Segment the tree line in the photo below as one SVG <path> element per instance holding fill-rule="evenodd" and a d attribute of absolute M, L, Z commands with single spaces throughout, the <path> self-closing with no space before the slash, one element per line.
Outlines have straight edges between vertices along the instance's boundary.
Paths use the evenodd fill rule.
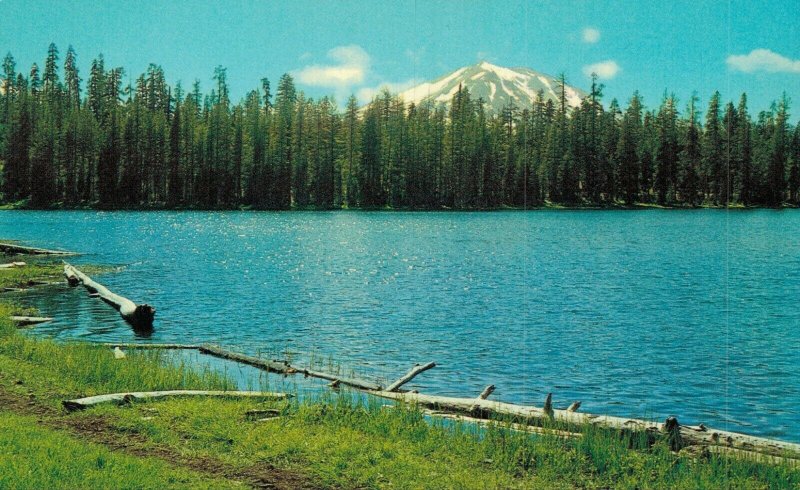
<path fill-rule="evenodd" d="M 650 203 L 671 206 L 725 205 L 772 206 L 800 204 L 800 125 L 790 125 L 787 95 L 753 118 L 748 112 L 746 95 L 724 105 L 715 91 L 702 117 L 696 95 L 681 109 L 675 95 L 665 95 L 658 108 L 647 109 L 638 93 L 633 94 L 624 110 L 615 99 L 605 106 L 596 76 L 580 106 L 572 109 L 566 101 L 564 76 L 560 76 L 558 100 L 548 100 L 541 92 L 530 110 L 507 105 L 499 115 L 488 112 L 485 102 L 460 87 L 448 107 L 431 103 L 411 104 L 384 90 L 362 109 L 352 95 L 341 112 L 329 96 L 314 100 L 296 89 L 290 74 L 281 76 L 274 95 L 266 77 L 238 103 L 231 102 L 225 68 L 216 68 L 210 93 L 203 93 L 197 80 L 190 89 L 167 84 L 162 67 L 153 64 L 132 83 L 124 84 L 124 69 L 106 67 L 102 55 L 93 60 L 85 86 L 80 77 L 73 48 L 66 52 L 62 70 L 58 48 L 51 43 L 42 71 L 35 63 L 28 74 L 18 73 L 11 53 L 4 58 L 0 83 L 0 156 L 2 201 L 36 207 L 49 206 L 119 208 L 162 207 L 285 209 L 385 208 L 468 209 L 537 207 L 550 203 L 570 206 Z"/>

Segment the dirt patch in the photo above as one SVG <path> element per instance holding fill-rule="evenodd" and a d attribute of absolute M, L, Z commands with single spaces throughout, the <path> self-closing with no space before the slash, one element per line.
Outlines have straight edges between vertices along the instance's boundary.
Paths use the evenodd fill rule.
<path fill-rule="evenodd" d="M 104 416 L 71 417 L 67 414 L 37 401 L 33 398 L 11 392 L 0 383 L 0 409 L 8 410 L 19 414 L 38 416 L 40 422 L 54 429 L 65 430 L 74 435 L 104 446 L 110 449 L 139 457 L 153 457 L 165 461 L 174 466 L 179 466 L 212 477 L 241 482 L 255 488 L 263 489 L 290 490 L 296 489 L 305 490 L 325 488 L 304 475 L 293 471 L 276 468 L 268 464 L 260 464 L 243 468 L 235 468 L 214 458 L 204 457 L 187 457 L 168 447 L 152 443 L 140 434 L 119 430 Z"/>

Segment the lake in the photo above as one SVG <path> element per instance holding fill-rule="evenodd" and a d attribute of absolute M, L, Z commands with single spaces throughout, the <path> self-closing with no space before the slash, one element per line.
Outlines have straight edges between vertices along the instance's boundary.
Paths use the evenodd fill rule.
<path fill-rule="evenodd" d="M 436 361 L 439 367 L 418 377 L 411 387 L 435 394 L 475 396 L 488 384 L 496 384 L 495 399 L 540 405 L 549 391 L 557 408 L 581 399 L 583 411 L 642 417 L 675 415 L 683 421 L 800 442 L 800 212 L 789 210 L 727 211 L 721 210 L 555 211 L 469 213 L 443 212 L 58 212 L 0 211 L 0 237 L 83 252 L 74 262 L 120 266 L 117 271 L 97 277 L 114 291 L 158 308 L 152 342 L 214 342 L 252 354 L 289 355 L 300 363 L 330 359 L 367 376 L 394 380 L 416 362 Z M 18 297 L 57 320 L 34 331 L 60 339 L 99 341 L 136 341 L 134 333 L 108 305 L 87 297 L 85 290 L 63 286 L 29 291 Z"/>

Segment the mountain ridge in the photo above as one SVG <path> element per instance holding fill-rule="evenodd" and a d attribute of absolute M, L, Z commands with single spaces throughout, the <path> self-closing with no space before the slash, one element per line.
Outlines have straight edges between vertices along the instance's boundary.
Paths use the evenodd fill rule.
<path fill-rule="evenodd" d="M 541 89 L 545 100 L 559 101 L 558 78 L 525 67 L 505 68 L 483 60 L 473 65 L 462 67 L 431 81 L 424 82 L 399 93 L 406 103 L 422 104 L 431 100 L 435 105 L 442 104 L 447 105 L 458 90 L 459 84 L 470 91 L 473 99 L 484 98 L 488 112 L 499 113 L 513 101 L 514 106 L 524 109 L 531 109 Z M 582 90 L 570 85 L 566 85 L 567 106 L 574 107 L 579 106 L 586 93 Z"/>

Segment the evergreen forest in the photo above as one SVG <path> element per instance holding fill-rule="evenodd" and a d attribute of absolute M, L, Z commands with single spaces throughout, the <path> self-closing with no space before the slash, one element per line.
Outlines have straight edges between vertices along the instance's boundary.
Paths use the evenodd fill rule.
<path fill-rule="evenodd" d="M 265 78 L 239 102 L 231 101 L 225 68 L 215 68 L 211 90 L 203 92 L 200 83 L 168 85 L 162 68 L 154 64 L 133 80 L 119 67 L 107 67 L 102 55 L 93 60 L 86 81 L 82 80 L 72 47 L 63 57 L 51 43 L 42 70 L 36 63 L 26 72 L 19 70 L 11 53 L 4 57 L 0 82 L 0 201 L 11 205 L 34 208 L 91 207 L 110 209 L 167 208 L 228 209 L 335 209 L 342 208 L 467 209 L 530 208 L 545 206 L 797 206 L 800 200 L 800 125 L 790 124 L 788 97 L 784 94 L 770 109 L 750 115 L 745 93 L 736 102 L 722 102 L 719 92 L 711 95 L 707 106 L 700 108 L 696 94 L 682 102 L 667 93 L 657 107 L 647 108 L 637 92 L 622 107 L 617 100 L 605 101 L 596 76 L 580 107 L 569 108 L 564 94 L 565 78 L 561 75 L 559 100 L 546 100 L 542 93 L 529 110 L 510 106 L 495 114 L 462 87 L 447 106 L 409 104 L 385 90 L 363 108 L 352 95 L 340 109 L 331 97 L 312 99 L 297 89 L 289 73 L 282 76 L 275 87 Z"/>

